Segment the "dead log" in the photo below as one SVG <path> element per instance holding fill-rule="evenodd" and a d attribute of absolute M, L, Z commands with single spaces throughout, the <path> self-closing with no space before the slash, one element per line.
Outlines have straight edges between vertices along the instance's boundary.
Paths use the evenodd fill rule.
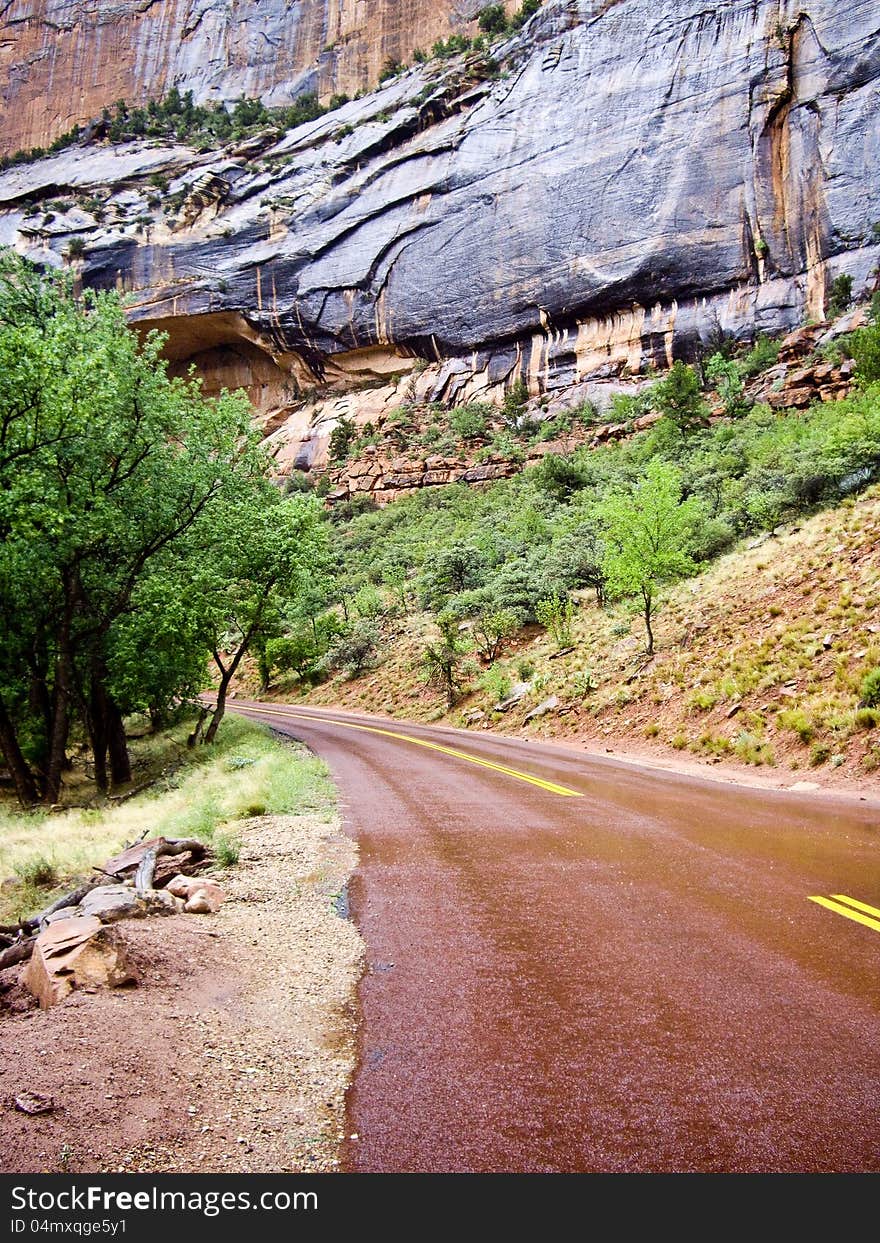
<path fill-rule="evenodd" d="M 13 966 L 30 958 L 36 941 L 36 935 L 21 940 L 0 953 L 0 970 Z"/>
<path fill-rule="evenodd" d="M 160 856 L 174 856 L 189 852 L 202 855 L 206 852 L 204 844 L 193 839 L 168 840 L 160 838 L 146 850 L 135 873 L 134 884 L 138 896 L 144 897 L 148 891 L 153 889 L 157 861 Z"/>

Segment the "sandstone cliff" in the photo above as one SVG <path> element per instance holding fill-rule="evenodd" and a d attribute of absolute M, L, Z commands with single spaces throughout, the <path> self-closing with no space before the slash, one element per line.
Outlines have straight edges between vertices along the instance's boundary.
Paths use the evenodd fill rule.
<path fill-rule="evenodd" d="M 182 366 L 194 359 L 213 383 L 244 384 L 274 427 L 288 414 L 296 443 L 313 440 L 312 408 L 301 403 L 303 392 L 385 382 L 391 395 L 414 366 L 432 365 L 418 380 L 428 398 L 451 400 L 494 394 L 521 372 L 535 394 L 668 362 L 719 327 L 744 335 L 793 327 L 809 316 L 821 318 L 828 285 L 839 272 L 851 274 L 858 292 L 872 283 L 880 252 L 877 112 L 880 99 L 880 10 L 873 0 L 729 0 L 707 9 L 701 0 L 548 0 L 519 36 L 494 49 L 501 74 L 479 56 L 418 66 L 380 89 L 284 136 L 238 150 L 205 153 L 147 143 L 77 149 L 0 175 L 0 241 L 56 265 L 70 255 L 87 283 L 121 287 L 133 296 L 132 318 L 169 331 L 169 354 Z M 167 192 L 151 188 L 150 178 L 168 178 Z"/>
<path fill-rule="evenodd" d="M 183 90 L 192 89 L 198 100 L 264 96 L 267 101 L 284 102 L 299 90 L 353 93 L 373 87 L 386 60 L 409 60 L 415 47 L 426 47 L 466 24 L 481 5 L 432 0 L 100 0 L 8 0 L 0 5 L 0 100 L 0 150 L 43 145 L 78 122 L 84 122 L 121 97 L 136 104 L 162 95 L 175 83 Z"/>

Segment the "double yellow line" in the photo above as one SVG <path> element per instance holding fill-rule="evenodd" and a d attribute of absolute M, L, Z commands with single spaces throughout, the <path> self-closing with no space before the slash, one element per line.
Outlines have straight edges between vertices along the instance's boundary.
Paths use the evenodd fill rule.
<path fill-rule="evenodd" d="M 486 760 L 463 751 L 404 734 L 380 728 L 356 724 L 327 717 L 313 716 L 305 713 L 268 708 L 231 705 L 233 710 L 254 712 L 263 715 L 277 716 L 308 721 L 314 724 L 326 724 L 383 736 L 413 744 L 502 774 L 564 797 L 583 797 L 582 793 L 509 767 Z"/>
<path fill-rule="evenodd" d="M 880 933 L 880 910 L 874 907 L 845 895 L 836 894 L 829 897 L 819 896 L 810 896 L 809 900 L 837 914 L 861 924 L 875 931 Z"/>

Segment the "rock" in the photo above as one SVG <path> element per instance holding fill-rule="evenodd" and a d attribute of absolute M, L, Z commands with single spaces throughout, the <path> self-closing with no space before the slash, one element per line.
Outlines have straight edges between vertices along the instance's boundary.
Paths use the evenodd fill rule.
<path fill-rule="evenodd" d="M 519 682 L 514 685 L 507 697 L 495 705 L 492 710 L 495 712 L 507 712 L 510 708 L 516 704 L 532 690 L 533 684 L 530 682 Z"/>
<path fill-rule="evenodd" d="M 795 792 L 809 792 L 821 789 L 821 786 L 817 783 L 809 781 L 799 781 L 788 787 L 789 790 Z"/>
<path fill-rule="evenodd" d="M 742 708 L 742 702 L 738 702 L 731 705 L 727 710 L 725 714 L 726 718 L 730 719 L 740 712 Z"/>
<path fill-rule="evenodd" d="M 137 976 L 127 957 L 124 945 L 117 929 L 103 925 L 95 916 L 80 916 L 53 922 L 39 934 L 30 960 L 22 971 L 20 980 L 39 1001 L 41 1008 L 47 1009 L 61 1002 L 75 988 L 113 988 L 137 982 Z"/>
<path fill-rule="evenodd" d="M 1 232 L 7 243 L 40 263 L 61 267 L 67 238 L 54 224 L 28 232 L 22 204 L 99 191 L 126 209 L 120 220 L 63 222 L 89 241 L 80 268 L 84 285 L 126 289 L 137 325 L 162 324 L 176 371 L 196 360 L 212 390 L 227 384 L 257 393 L 262 415 L 290 403 L 290 391 L 351 387 L 365 410 L 371 384 L 384 377 L 389 396 L 417 358 L 438 364 L 423 395 L 501 398 L 500 386 L 523 372 L 536 392 L 667 365 L 700 349 L 714 323 L 739 336 L 786 330 L 821 312 L 829 280 L 843 272 L 863 288 L 877 260 L 871 222 L 880 218 L 876 108 L 880 36 L 876 0 L 812 0 L 808 13 L 795 5 L 789 36 L 779 42 L 777 0 L 736 0 L 713 9 L 700 0 L 627 0 L 626 5 L 573 0 L 545 4 L 514 39 L 498 81 L 475 82 L 476 62 L 459 58 L 415 67 L 375 92 L 287 133 L 254 167 L 229 154 L 155 141 L 73 148 L 0 174 Z M 97 5 L 51 3 L 5 6 L 0 43 L 7 148 L 48 137 L 75 119 L 70 109 L 139 100 L 175 82 L 201 100 L 238 97 L 243 83 L 240 2 L 175 6 L 168 0 L 118 5 L 113 56 L 98 70 Z M 402 22 L 399 4 L 330 5 L 328 0 L 266 0 L 260 7 L 260 36 L 247 44 L 248 79 L 270 104 L 313 84 L 327 95 L 339 64 L 360 83 L 410 41 L 413 25 L 448 30 L 453 4 L 414 0 Z M 229 187 L 198 219 L 171 229 L 160 204 L 149 204 L 151 174 L 170 175 L 172 193 L 191 194 L 207 175 Z M 302 407 L 292 412 L 287 453 L 330 435 Z M 800 329 L 783 343 L 783 361 L 804 359 L 828 325 Z M 813 384 L 792 388 L 783 402 L 812 401 Z M 595 430 L 597 442 L 625 434 L 618 425 Z M 768 250 L 760 265 L 750 240 L 758 234 Z M 786 177 L 778 176 L 780 150 L 786 152 Z M 364 39 L 370 68 L 356 55 Z"/>
<path fill-rule="evenodd" d="M 524 724 L 551 711 L 559 706 L 559 700 L 556 695 L 552 695 L 540 703 L 525 716 L 524 720 Z"/>
<path fill-rule="evenodd" d="M 62 908 L 46 917 L 44 927 L 62 920 L 77 917 L 95 917 L 105 924 L 125 919 L 142 917 L 152 914 L 175 914 L 181 909 L 172 895 L 162 890 L 149 890 L 143 897 L 139 897 L 134 888 L 128 885 L 119 884 L 97 887 L 84 896 L 78 906 Z"/>
<path fill-rule="evenodd" d="M 168 884 L 166 891 L 175 897 L 184 900 L 184 910 L 188 913 L 213 913 L 218 910 L 226 896 L 221 887 L 214 882 L 203 879 L 179 875 Z"/>

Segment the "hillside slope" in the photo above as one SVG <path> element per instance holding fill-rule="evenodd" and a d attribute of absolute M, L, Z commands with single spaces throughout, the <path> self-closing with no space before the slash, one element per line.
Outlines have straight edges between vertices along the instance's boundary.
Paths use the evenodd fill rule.
<path fill-rule="evenodd" d="M 307 693 L 302 702 L 351 708 L 581 744 L 590 751 L 604 749 L 726 765 L 755 765 L 790 782 L 792 773 L 822 784 L 857 784 L 866 790 L 880 788 L 880 712 L 858 709 L 861 682 L 868 671 L 880 665 L 880 489 L 874 487 L 857 499 L 739 546 L 696 577 L 671 588 L 656 623 L 657 651 L 652 662 L 645 663 L 643 626 L 624 606 L 598 609 L 590 593 L 580 593 L 571 653 L 557 656 L 550 637 L 534 625 L 518 635 L 499 662 L 513 684 L 525 668 L 531 687 L 519 702 L 505 712 L 492 712 L 497 696 L 475 689 L 450 711 L 424 681 L 420 657 L 431 626 L 425 614 L 408 617 L 389 638 L 381 667 L 352 681 L 341 676 Z M 559 705 L 525 725 L 524 716 L 554 695 Z"/>

